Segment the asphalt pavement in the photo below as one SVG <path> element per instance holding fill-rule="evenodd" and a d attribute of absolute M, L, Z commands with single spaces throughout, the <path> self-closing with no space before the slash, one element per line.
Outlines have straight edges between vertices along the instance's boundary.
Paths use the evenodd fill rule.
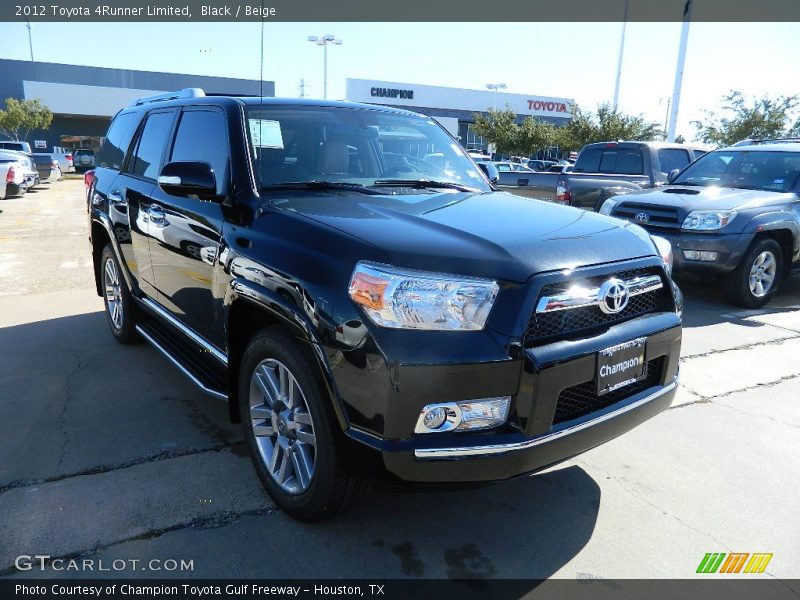
<path fill-rule="evenodd" d="M 788 590 L 800 595 L 800 355 L 800 281 L 790 281 L 764 310 L 742 311 L 726 304 L 715 284 L 683 284 L 686 302 L 680 389 L 674 407 L 631 432 L 547 472 L 496 485 L 445 493 L 376 489 L 360 508 L 326 524 L 299 524 L 277 510 L 261 488 L 243 446 L 239 426 L 229 424 L 225 405 L 199 392 L 157 352 L 145 344 L 124 347 L 112 340 L 93 284 L 82 181 L 70 179 L 18 199 L 0 200 L 0 546 L 0 575 L 16 577 L 157 577 L 580 578 L 691 578 L 707 552 L 773 553 L 765 574 L 739 576 L 783 579 Z M 16 557 L 35 554 L 99 559 L 138 566 L 110 572 L 16 571 Z M 154 559 L 192 561 L 187 571 L 142 570 L 140 563 Z"/>

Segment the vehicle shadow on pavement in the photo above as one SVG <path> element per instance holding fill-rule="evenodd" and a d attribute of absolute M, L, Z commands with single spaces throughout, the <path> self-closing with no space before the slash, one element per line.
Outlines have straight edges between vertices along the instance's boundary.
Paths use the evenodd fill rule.
<path fill-rule="evenodd" d="M 571 466 L 494 485 L 450 491 L 402 491 L 378 488 L 357 508 L 329 522 L 306 526 L 273 509 L 243 451 L 239 426 L 228 422 L 227 406 L 196 391 L 160 354 L 147 345 L 121 346 L 109 334 L 104 313 L 96 312 L 0 328 L 0 510 L 0 525 L 5 541 L 0 570 L 9 566 L 15 555 L 33 548 L 56 557 L 86 554 L 110 557 L 130 555 L 143 558 L 165 554 L 196 559 L 196 569 L 184 577 L 387 577 L 480 579 L 497 578 L 546 578 L 559 570 L 585 546 L 593 534 L 600 504 L 600 487 L 581 467 Z M 284 549 L 300 536 L 304 538 L 304 560 L 285 560 Z M 98 576 L 61 572 L 59 576 Z M 139 576 L 128 571 L 115 576 Z"/>

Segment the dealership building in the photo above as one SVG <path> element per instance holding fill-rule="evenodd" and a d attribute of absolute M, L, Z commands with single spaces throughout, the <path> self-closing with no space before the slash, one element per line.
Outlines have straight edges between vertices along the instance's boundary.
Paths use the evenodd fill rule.
<path fill-rule="evenodd" d="M 189 87 L 200 87 L 207 93 L 258 95 L 262 93 L 261 81 L 195 75 L 92 67 L 14 60 L 0 59 L 0 102 L 10 97 L 21 99 L 40 99 L 54 114 L 53 122 L 47 131 L 32 131 L 27 138 L 35 152 L 47 152 L 59 147 L 67 149 L 92 148 L 97 151 L 111 119 L 115 113 L 138 98 Z M 274 96 L 274 82 L 264 81 L 263 96 Z"/>
<path fill-rule="evenodd" d="M 566 124 L 571 118 L 574 99 L 527 94 L 513 94 L 500 91 L 465 89 L 361 79 L 346 79 L 346 97 L 351 101 L 383 105 L 407 109 L 434 117 L 469 149 L 487 149 L 488 145 L 473 129 L 476 113 L 486 114 L 489 109 L 510 107 L 517 115 L 518 122 L 530 116 L 559 125 Z"/>
<path fill-rule="evenodd" d="M 53 151 L 57 149 L 91 148 L 98 150 L 111 118 L 119 110 L 138 98 L 191 87 L 202 88 L 206 93 L 275 96 L 275 82 L 260 80 L 81 66 L 16 60 L 0 59 L 0 101 L 9 97 L 40 100 L 55 114 L 49 130 L 32 132 L 26 137 L 36 151 Z M 453 88 L 408 83 L 348 78 L 346 82 L 346 98 L 350 101 L 404 108 L 433 117 L 461 141 L 466 148 L 488 150 L 488 143 L 474 132 L 475 113 L 485 114 L 490 107 L 510 107 L 516 114 L 519 122 L 530 115 L 560 126 L 570 121 L 574 99 L 497 91 Z"/>

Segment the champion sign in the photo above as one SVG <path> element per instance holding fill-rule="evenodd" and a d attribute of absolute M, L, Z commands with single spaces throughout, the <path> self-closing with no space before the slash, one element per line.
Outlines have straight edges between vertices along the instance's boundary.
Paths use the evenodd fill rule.
<path fill-rule="evenodd" d="M 534 111 L 561 112 L 565 113 L 569 111 L 566 103 L 560 102 L 536 100 L 528 100 L 528 109 Z"/>
<path fill-rule="evenodd" d="M 372 97 L 390 98 L 413 99 L 414 95 L 413 90 L 403 89 L 398 89 L 378 87 L 371 87 L 370 92 Z"/>

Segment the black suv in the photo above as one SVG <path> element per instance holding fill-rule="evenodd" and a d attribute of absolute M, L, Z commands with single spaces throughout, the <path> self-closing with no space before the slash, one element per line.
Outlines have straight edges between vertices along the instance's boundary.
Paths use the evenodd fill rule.
<path fill-rule="evenodd" d="M 675 250 L 675 273 L 706 277 L 721 276 L 731 303 L 750 308 L 762 307 L 777 290 L 780 282 L 800 260 L 800 144 L 770 140 L 713 151 L 701 157 L 682 170 L 670 173 L 670 184 L 655 190 L 613 197 L 605 201 L 599 212 L 634 221 L 649 231 L 670 240 Z"/>
<path fill-rule="evenodd" d="M 545 468 L 615 437 L 668 407 L 676 389 L 681 330 L 680 307 L 667 269 L 669 245 L 636 226 L 595 214 L 498 192 L 458 143 L 431 118 L 400 110 L 338 102 L 205 96 L 200 89 L 142 99 L 117 114 L 108 131 L 89 196 L 92 245 L 98 294 L 104 297 L 111 332 L 124 344 L 144 337 L 202 389 L 229 404 L 231 419 L 241 422 L 258 476 L 278 505 L 298 519 L 313 520 L 333 515 L 366 491 L 365 481 L 379 477 L 414 482 L 475 482 L 506 479 Z"/>

